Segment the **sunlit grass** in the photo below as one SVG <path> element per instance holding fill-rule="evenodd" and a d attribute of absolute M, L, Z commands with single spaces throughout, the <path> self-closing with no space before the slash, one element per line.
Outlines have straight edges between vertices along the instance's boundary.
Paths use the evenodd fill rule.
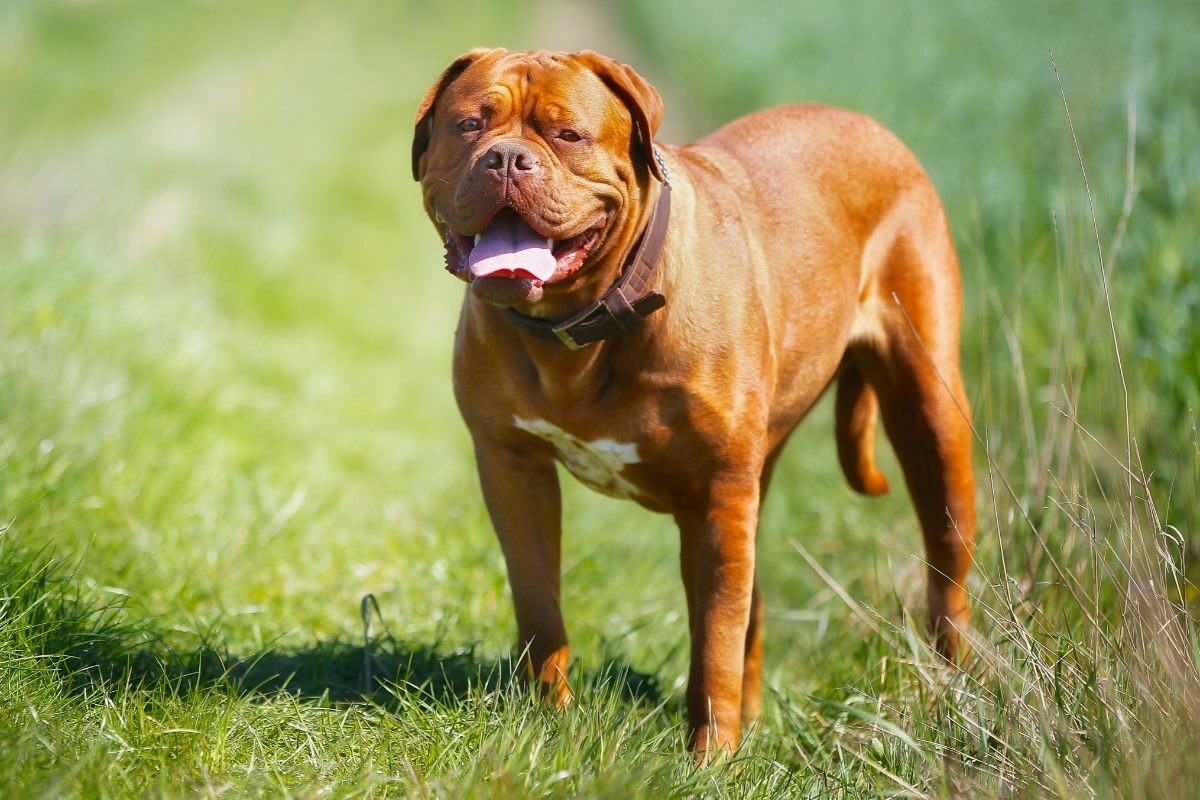
<path fill-rule="evenodd" d="M 460 9 L 358 4 L 17 3 L 0 8 L 0 475 L 0 794 L 13 797 L 188 795 L 864 796 L 906 794 L 1177 796 L 1196 786 L 1196 648 L 1191 618 L 1200 475 L 1193 411 L 1200 369 L 1196 331 L 1200 99 L 1185 56 L 1199 26 L 1191 11 L 1140 7 L 1124 27 L 1046 12 L 1023 21 L 963 6 L 940 12 L 778 8 L 737 18 L 749 41 L 721 40 L 731 17 L 715 6 L 663 40 L 673 3 L 624 3 L 623 20 L 644 71 L 668 89 L 668 123 L 679 138 L 761 103 L 816 98 L 876 113 L 912 143 L 947 198 L 969 296 L 964 360 L 979 429 L 980 572 L 975 580 L 978 661 L 959 676 L 940 670 L 923 644 L 919 534 L 903 492 L 873 502 L 851 495 L 838 473 L 828 409 L 820 407 L 800 432 L 775 481 L 758 545 L 768 607 L 766 715 L 734 760 L 697 771 L 682 750 L 687 628 L 670 521 L 567 485 L 565 602 L 579 703 L 561 716 L 544 711 L 513 676 L 507 654 L 514 628 L 502 566 L 476 487 L 470 449 L 449 389 L 449 348 L 462 288 L 440 271 L 441 256 L 409 175 L 409 125 L 419 94 L 453 55 L 479 43 L 539 44 L 526 14 L 500 3 Z M 1096 197 L 1137 446 L 1128 480 L 1123 406 L 1085 196 L 1046 49 L 1055 48 Z M 1131 206 L 1120 252 L 1112 252 L 1127 190 L 1130 100 L 1136 125 Z M 361 600 L 377 597 L 365 645 Z M 753 39 L 765 23 L 781 37 Z"/>

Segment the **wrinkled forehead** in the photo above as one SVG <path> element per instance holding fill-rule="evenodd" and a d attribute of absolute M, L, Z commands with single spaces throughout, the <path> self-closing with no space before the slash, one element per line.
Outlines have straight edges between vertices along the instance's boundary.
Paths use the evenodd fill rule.
<path fill-rule="evenodd" d="M 612 121 L 614 117 L 628 119 L 628 111 L 593 70 L 568 54 L 540 52 L 507 53 L 498 57 L 482 59 L 469 67 L 444 93 L 442 105 L 447 113 L 476 114 L 503 117 L 516 114 L 524 118 L 560 119 L 597 125 Z"/>

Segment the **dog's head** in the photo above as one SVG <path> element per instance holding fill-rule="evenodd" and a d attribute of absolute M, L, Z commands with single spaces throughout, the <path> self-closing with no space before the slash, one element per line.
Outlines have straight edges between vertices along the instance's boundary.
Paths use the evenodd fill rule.
<path fill-rule="evenodd" d="M 651 144 L 663 111 L 659 93 L 631 68 L 596 53 L 513 52 L 473 50 L 455 60 L 428 91 L 418 110 L 412 150 L 413 174 L 422 186 L 426 210 L 445 239 L 447 270 L 468 283 L 480 298 L 498 305 L 537 303 L 545 292 L 576 285 L 594 264 L 601 263 L 616 247 L 628 243 L 627 228 L 635 220 L 651 175 L 662 178 Z"/>

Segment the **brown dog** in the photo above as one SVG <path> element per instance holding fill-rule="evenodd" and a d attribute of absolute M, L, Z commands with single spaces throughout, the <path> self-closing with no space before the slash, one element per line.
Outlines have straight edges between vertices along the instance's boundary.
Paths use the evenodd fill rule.
<path fill-rule="evenodd" d="M 957 261 L 939 198 L 914 156 L 880 124 L 857 114 L 814 105 L 783 106 L 743 117 L 691 146 L 657 148 L 652 141 L 663 111 L 659 93 L 632 69 L 597 54 L 475 50 L 457 59 L 430 89 L 418 111 L 413 146 L 413 175 L 421 182 L 426 209 L 446 244 L 448 270 L 469 283 L 456 340 L 453 381 L 460 410 L 472 434 L 485 501 L 506 558 L 523 652 L 550 699 L 567 702 L 568 643 L 560 608 L 560 495 L 555 460 L 591 487 L 676 517 L 692 644 L 687 701 L 693 748 L 737 747 L 741 721 L 759 711 L 763 602 L 755 581 L 755 542 L 760 504 L 788 435 L 836 377 L 836 436 L 843 471 L 856 491 L 879 495 L 889 487 L 873 461 L 873 436 L 878 410 L 900 461 L 923 531 L 928 564 L 929 620 L 940 652 L 954 660 L 968 615 L 964 584 L 971 560 L 974 526 L 971 436 L 958 361 L 961 292 Z"/>

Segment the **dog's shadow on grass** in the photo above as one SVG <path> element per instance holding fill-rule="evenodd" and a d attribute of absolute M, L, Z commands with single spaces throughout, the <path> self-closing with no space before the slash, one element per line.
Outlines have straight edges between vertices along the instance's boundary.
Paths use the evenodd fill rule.
<path fill-rule="evenodd" d="M 178 635 L 166 635 L 152 623 L 127 621 L 118 608 L 97 608 L 74 597 L 43 595 L 41 602 L 21 603 L 22 597 L 3 597 L 4 580 L 0 584 L 0 617 L 0 624 L 21 622 L 21 649 L 56 667 L 67 685 L 82 692 L 102 686 L 124 685 L 181 694 L 216 689 L 244 696 L 276 696 L 284 692 L 299 699 L 333 702 L 374 702 L 385 708 L 400 708 L 413 698 L 448 704 L 477 701 L 499 693 L 530 691 L 518 657 L 488 655 L 473 647 L 408 642 L 385 634 L 357 640 L 332 639 L 295 646 L 283 645 L 247 652 L 219 645 L 216 631 L 193 646 L 180 647 Z M 625 700 L 658 703 L 663 694 L 654 675 L 634 670 L 625 658 L 607 658 L 594 667 L 573 669 L 570 678 L 573 687 L 612 692 Z"/>
<path fill-rule="evenodd" d="M 65 684 L 81 692 L 103 686 L 123 685 L 182 694 L 217 689 L 245 696 L 276 696 L 284 692 L 300 699 L 333 702 L 374 702 L 386 708 L 400 709 L 412 698 L 446 703 L 471 702 L 504 691 L 529 691 L 518 657 L 486 655 L 474 647 L 455 647 L 444 642 L 416 643 L 366 629 L 358 640 L 333 639 L 296 646 L 267 646 L 254 653 L 223 646 L 218 624 L 196 642 L 181 647 L 181 638 L 151 621 L 131 621 L 120 605 L 102 605 L 47 553 L 14 552 L 0 539 L 0 629 L 6 644 L 57 669 Z M 663 695 L 654 676 L 634 670 L 623 658 L 608 658 L 592 668 L 574 669 L 569 677 L 574 687 L 615 693 L 626 700 L 657 703 Z M 363 602 L 364 623 L 371 619 L 368 604 L 369 596 Z"/>
<path fill-rule="evenodd" d="M 405 642 L 386 636 L 372 638 L 368 643 L 339 640 L 319 642 L 297 648 L 268 649 L 248 656 L 233 657 L 211 647 L 165 659 L 158 655 L 153 664 L 133 664 L 125 671 L 137 680 L 155 681 L 155 670 L 177 688 L 193 686 L 223 686 L 240 693 L 272 695 L 285 692 L 301 699 L 326 699 L 333 702 L 374 702 L 386 707 L 402 704 L 406 696 L 424 698 L 445 704 L 484 698 L 499 692 L 528 690 L 529 685 L 517 656 L 486 656 L 473 649 Z M 634 670 L 624 659 L 610 658 L 594 668 L 573 670 L 571 683 L 613 692 L 627 701 L 659 702 L 662 693 L 655 676 Z"/>
<path fill-rule="evenodd" d="M 319 641 L 298 647 L 277 647 L 246 654 L 207 644 L 186 650 L 169 646 L 139 625 L 134 638 L 113 626 L 100 630 L 62 631 L 43 640 L 39 655 L 60 663 L 67 681 L 77 689 L 118 684 L 183 693 L 219 688 L 240 695 L 273 696 L 284 693 L 303 700 L 323 700 L 336 703 L 373 702 L 386 708 L 402 706 L 407 698 L 422 698 L 444 704 L 483 699 L 500 692 L 530 690 L 517 656 L 486 656 L 474 649 L 404 642 L 388 636 L 372 637 L 367 643 L 342 640 Z M 572 670 L 571 683 L 611 692 L 628 701 L 658 702 L 663 694 L 654 675 L 634 670 L 625 659 L 610 658 L 593 668 Z"/>

